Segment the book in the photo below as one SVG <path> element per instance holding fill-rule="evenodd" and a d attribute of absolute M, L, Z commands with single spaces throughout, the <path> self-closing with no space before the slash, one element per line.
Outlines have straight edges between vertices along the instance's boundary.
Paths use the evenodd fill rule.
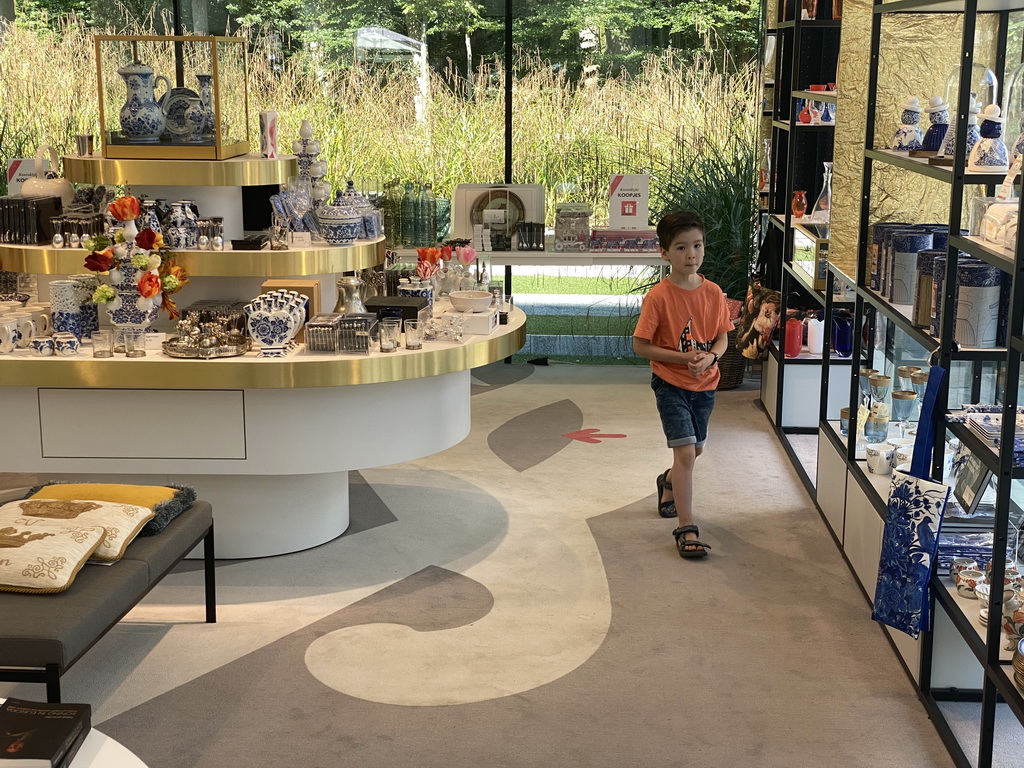
<path fill-rule="evenodd" d="M 87 704 L 57 703 L 44 703 L 8 698 L 0 707 L 0 768 L 63 768 L 69 764 L 91 728 L 91 707 Z"/>

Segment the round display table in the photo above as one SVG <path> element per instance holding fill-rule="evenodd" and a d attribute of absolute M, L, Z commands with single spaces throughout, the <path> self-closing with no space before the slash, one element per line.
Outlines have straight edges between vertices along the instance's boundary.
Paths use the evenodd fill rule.
<path fill-rule="evenodd" d="M 189 485 L 214 507 L 217 558 L 246 558 L 283 554 L 316 546 L 343 534 L 349 523 L 348 472 L 411 460 L 447 449 L 461 441 L 470 431 L 470 369 L 511 356 L 525 342 L 525 314 L 513 309 L 508 322 L 489 335 L 469 335 L 462 344 L 427 342 L 422 350 L 370 355 L 325 355 L 299 350 L 284 358 L 259 358 L 254 354 L 219 360 L 173 360 L 151 350 L 146 358 L 43 358 L 21 351 L 0 357 L 0 391 L 4 400 L 6 440 L 0 442 L 0 464 L 9 472 L 36 473 L 42 483 L 51 480 Z"/>

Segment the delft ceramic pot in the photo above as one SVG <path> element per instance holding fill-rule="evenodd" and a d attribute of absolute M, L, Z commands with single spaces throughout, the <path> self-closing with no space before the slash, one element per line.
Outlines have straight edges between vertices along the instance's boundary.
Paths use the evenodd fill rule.
<path fill-rule="evenodd" d="M 959 344 L 966 347 L 987 348 L 996 348 L 1002 289 L 1002 269 L 982 263 L 957 263 L 957 295 L 954 303 L 955 319 L 954 339 Z"/>
<path fill-rule="evenodd" d="M 30 339 L 29 346 L 35 353 L 41 356 L 53 356 L 55 349 L 55 344 L 53 338 L 49 336 L 41 336 L 37 335 Z"/>
<path fill-rule="evenodd" d="M 171 204 L 171 208 L 166 221 L 166 231 L 164 235 L 165 244 L 171 249 L 183 249 L 188 247 L 189 237 L 189 226 L 183 203 L 177 202 Z"/>
<path fill-rule="evenodd" d="M 346 205 L 324 205 L 316 210 L 316 216 L 320 225 L 321 235 L 328 243 L 336 245 L 350 245 L 355 242 L 363 225 L 363 219 L 361 214 L 356 208 Z"/>
<path fill-rule="evenodd" d="M 1002 119 L 999 106 L 995 104 L 989 104 L 981 114 L 980 133 L 981 137 L 974 147 L 970 155 L 968 166 L 968 171 L 978 173 L 1006 173 L 1009 166 L 1009 157 L 1007 148 L 1002 138 Z"/>
<path fill-rule="evenodd" d="M 890 240 L 891 254 L 891 302 L 898 304 L 911 304 L 916 290 L 917 268 L 916 264 L 918 251 L 933 249 L 933 234 L 919 231 L 895 230 Z"/>
<path fill-rule="evenodd" d="M 976 599 L 977 597 L 975 590 L 978 585 L 984 583 L 984 575 L 981 571 L 975 570 L 963 570 L 957 576 L 956 581 L 958 594 L 965 598 Z"/>
<path fill-rule="evenodd" d="M 82 319 L 79 300 L 79 288 L 75 281 L 69 280 L 56 280 L 49 283 L 50 293 L 52 326 L 55 333 L 68 332 L 80 337 L 82 332 Z"/>
<path fill-rule="evenodd" d="M 69 279 L 76 283 L 78 290 L 79 310 L 81 314 L 82 330 L 82 337 L 90 337 L 94 331 L 99 329 L 98 307 L 92 300 L 93 294 L 100 283 L 99 277 L 92 273 L 69 275 Z"/>
<path fill-rule="evenodd" d="M 155 77 L 153 67 L 140 63 L 136 63 L 117 69 L 124 80 L 127 90 L 127 98 L 120 110 L 119 117 L 122 133 L 124 137 L 135 143 L 157 143 L 166 126 L 166 115 L 155 99 L 155 84 L 163 80 L 167 93 L 171 90 L 168 78 L 162 75 Z"/>
<path fill-rule="evenodd" d="M 78 354 L 81 345 L 79 339 L 71 333 L 58 333 L 53 336 L 54 347 L 56 355 L 65 356 L 72 356 Z"/>
<path fill-rule="evenodd" d="M 921 109 L 918 97 L 910 97 L 902 104 L 901 123 L 894 135 L 892 146 L 893 151 L 907 151 L 920 149 L 924 138 L 919 126 Z"/>
<path fill-rule="evenodd" d="M 951 561 L 949 572 L 950 578 L 955 581 L 957 576 L 961 571 L 968 570 L 979 570 L 978 563 L 974 558 L 958 557 Z"/>
<path fill-rule="evenodd" d="M 155 200 L 144 200 L 139 218 L 137 220 L 137 226 L 140 231 L 148 228 L 157 233 L 162 233 L 162 228 L 156 202 Z"/>
<path fill-rule="evenodd" d="M 929 117 L 930 124 L 922 142 L 922 149 L 938 153 L 941 147 L 949 126 L 949 104 L 940 96 L 933 96 L 924 111 Z"/>

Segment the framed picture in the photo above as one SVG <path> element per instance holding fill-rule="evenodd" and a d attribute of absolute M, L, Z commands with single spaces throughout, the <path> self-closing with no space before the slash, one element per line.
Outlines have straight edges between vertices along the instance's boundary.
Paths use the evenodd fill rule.
<path fill-rule="evenodd" d="M 968 516 L 973 515 L 977 510 L 992 477 L 992 473 L 976 455 L 970 454 L 955 481 L 953 493 L 955 498 Z"/>

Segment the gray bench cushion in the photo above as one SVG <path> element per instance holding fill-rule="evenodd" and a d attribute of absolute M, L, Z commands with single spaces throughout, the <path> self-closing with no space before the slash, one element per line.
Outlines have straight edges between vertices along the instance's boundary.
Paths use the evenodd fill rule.
<path fill-rule="evenodd" d="M 143 562 L 149 567 L 149 583 L 154 584 L 183 554 L 187 554 L 190 544 L 205 534 L 212 523 L 212 505 L 208 502 L 200 500 L 193 503 L 190 508 L 176 517 L 159 533 L 152 536 L 138 537 L 128 546 L 122 559 Z"/>
<path fill-rule="evenodd" d="M 128 609 L 136 603 L 149 586 L 149 569 L 144 562 L 134 560 L 121 561 L 109 566 L 88 564 L 84 566 L 69 589 L 62 593 L 47 595 L 0 593 L 0 663 L 6 666 L 40 667 L 54 662 L 66 667 Z"/>

